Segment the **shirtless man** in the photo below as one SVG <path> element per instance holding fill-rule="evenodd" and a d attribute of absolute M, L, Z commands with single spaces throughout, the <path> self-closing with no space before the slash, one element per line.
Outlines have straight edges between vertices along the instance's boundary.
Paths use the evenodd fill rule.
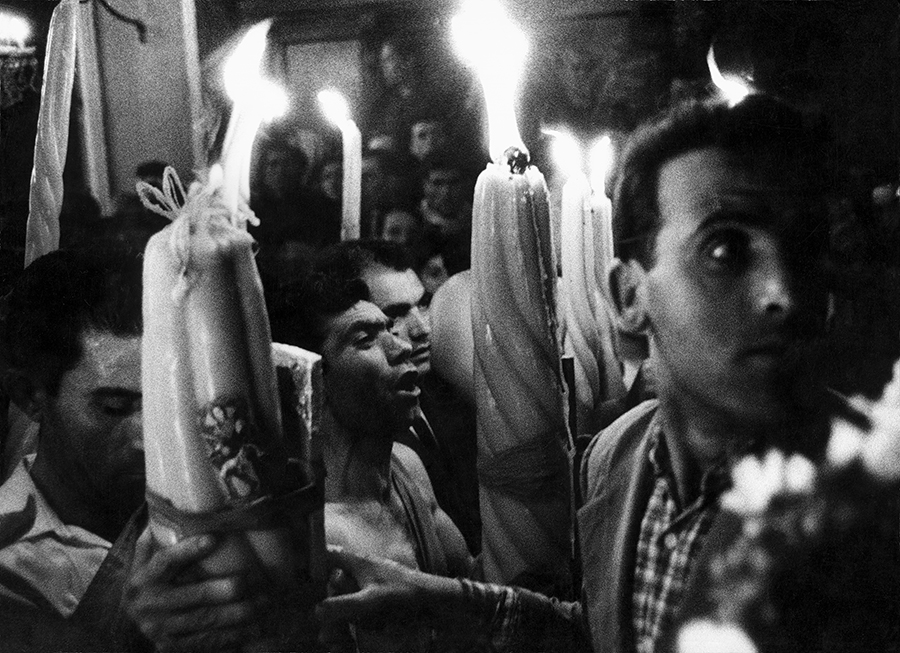
<path fill-rule="evenodd" d="M 329 543 L 365 555 L 377 554 L 409 568 L 443 576 L 469 576 L 473 563 L 459 530 L 437 504 L 423 465 L 410 448 L 395 442 L 397 434 L 410 428 L 418 412 L 418 373 L 411 359 L 412 346 L 399 337 L 393 322 L 369 298 L 369 291 L 347 259 L 333 258 L 318 267 L 302 286 L 283 289 L 269 302 L 274 339 L 315 351 L 323 356 L 324 410 L 322 425 L 325 468 L 326 536 Z M 431 627 L 414 627 L 415 615 L 406 612 L 400 619 L 387 619 L 388 627 L 356 627 L 357 642 L 361 650 L 425 650 L 432 638 Z"/>

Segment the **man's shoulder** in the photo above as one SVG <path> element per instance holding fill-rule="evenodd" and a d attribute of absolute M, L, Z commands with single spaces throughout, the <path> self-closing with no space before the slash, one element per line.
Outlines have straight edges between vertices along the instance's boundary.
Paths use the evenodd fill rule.
<path fill-rule="evenodd" d="M 658 402 L 655 398 L 643 402 L 625 413 L 607 427 L 594 436 L 584 453 L 581 466 L 581 474 L 582 486 L 585 490 L 585 496 L 590 496 L 598 484 L 608 477 L 610 471 L 624 464 L 633 465 L 634 458 L 649 431 L 657 412 Z"/>

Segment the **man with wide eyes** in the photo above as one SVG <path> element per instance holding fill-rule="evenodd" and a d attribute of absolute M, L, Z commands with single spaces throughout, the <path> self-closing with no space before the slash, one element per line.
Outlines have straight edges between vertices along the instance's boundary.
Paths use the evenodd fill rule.
<path fill-rule="evenodd" d="M 718 508 L 732 462 L 746 453 L 773 444 L 814 457 L 822 455 L 831 415 L 850 410 L 813 377 L 812 346 L 824 328 L 828 304 L 824 270 L 825 219 L 819 205 L 831 181 L 826 171 L 826 137 L 806 116 L 770 97 L 752 95 L 734 106 L 714 100 L 694 101 L 673 108 L 635 133 L 622 157 L 615 196 L 614 227 L 617 260 L 610 273 L 610 288 L 619 329 L 648 340 L 658 398 L 640 404 L 597 435 L 587 450 L 580 475 L 585 501 L 578 514 L 583 575 L 582 601 L 562 604 L 523 590 L 430 578 L 368 558 L 340 553 L 341 562 L 362 581 L 364 592 L 328 599 L 320 610 L 326 622 L 358 617 L 415 596 L 417 604 L 440 611 L 443 619 L 469 617 L 472 628 L 497 648 L 508 650 L 590 650 L 604 652 L 668 650 L 691 603 L 692 586 L 705 559 L 723 550 L 731 525 Z"/>

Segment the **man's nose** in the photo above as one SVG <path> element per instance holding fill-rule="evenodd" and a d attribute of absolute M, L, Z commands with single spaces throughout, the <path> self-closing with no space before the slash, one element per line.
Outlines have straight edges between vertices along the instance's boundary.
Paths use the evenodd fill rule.
<path fill-rule="evenodd" d="M 388 361 L 391 365 L 396 365 L 404 363 L 410 359 L 412 348 L 412 344 L 401 338 L 395 333 L 391 331 L 388 336 L 385 348 Z"/>
<path fill-rule="evenodd" d="M 757 307 L 763 314 L 776 318 L 785 318 L 796 312 L 798 301 L 797 275 L 785 259 L 779 256 L 771 256 L 764 259 L 754 290 L 754 300 Z"/>
<path fill-rule="evenodd" d="M 410 335 L 413 339 L 420 340 L 429 338 L 431 333 L 430 312 L 428 308 L 413 307 L 410 312 L 411 322 L 410 331 Z"/>

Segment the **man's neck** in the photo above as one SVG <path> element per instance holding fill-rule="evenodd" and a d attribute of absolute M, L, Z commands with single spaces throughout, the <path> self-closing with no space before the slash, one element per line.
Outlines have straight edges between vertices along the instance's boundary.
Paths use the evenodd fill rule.
<path fill-rule="evenodd" d="M 743 454 L 752 443 L 758 439 L 764 429 L 761 425 L 730 418 L 682 393 L 672 392 L 670 397 L 665 387 L 659 387 L 659 409 L 671 462 L 672 471 L 682 505 L 688 505 L 699 495 L 704 474 L 722 462 Z"/>
<path fill-rule="evenodd" d="M 109 542 L 115 542 L 124 527 L 125 523 L 110 517 L 96 502 L 89 501 L 85 496 L 84 489 L 68 481 L 64 476 L 59 474 L 53 463 L 51 455 L 39 449 L 30 471 L 33 482 L 63 524 L 79 527 L 101 537 Z"/>
<path fill-rule="evenodd" d="M 343 424 L 336 419 L 330 409 L 326 407 L 323 415 L 322 432 L 324 436 L 323 456 L 326 469 L 325 490 L 325 502 L 372 501 L 387 503 L 390 498 L 390 472 L 393 438 L 362 433 Z"/>

